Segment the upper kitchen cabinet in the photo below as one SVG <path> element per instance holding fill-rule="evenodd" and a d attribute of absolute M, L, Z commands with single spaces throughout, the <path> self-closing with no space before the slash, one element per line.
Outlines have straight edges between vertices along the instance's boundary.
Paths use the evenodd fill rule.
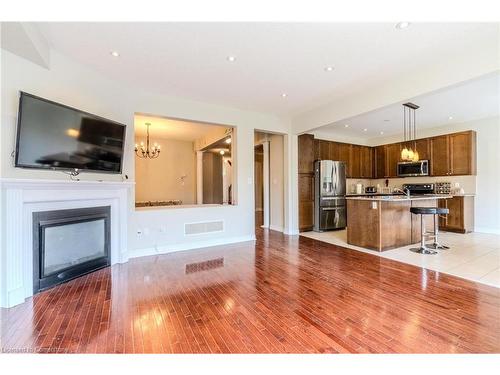
<path fill-rule="evenodd" d="M 430 139 L 431 162 L 431 176 L 460 175 L 476 175 L 476 132 L 472 131 L 463 132 L 450 134 L 434 137 Z"/>
<path fill-rule="evenodd" d="M 400 143 L 391 144 L 387 145 L 386 150 L 386 166 L 385 177 L 397 177 L 397 165 L 400 160 L 401 150 Z"/>
<path fill-rule="evenodd" d="M 425 138 L 423 139 L 419 139 L 415 141 L 415 146 L 417 151 L 419 155 L 419 159 L 422 160 L 430 160 L 431 156 L 430 155 L 430 140 L 429 138 Z"/>
<path fill-rule="evenodd" d="M 303 134 L 298 137 L 298 148 L 299 152 L 298 163 L 298 173 L 312 173 L 315 171 L 313 170 L 314 166 L 313 165 L 315 157 L 314 152 L 314 136 L 309 134 Z"/>
<path fill-rule="evenodd" d="M 351 149 L 354 145 L 344 143 L 336 142 L 330 142 L 331 145 L 330 150 L 330 160 L 341 161 L 346 162 L 346 173 L 347 177 L 353 177 L 352 170 L 352 154 Z"/>
<path fill-rule="evenodd" d="M 384 178 L 388 177 L 386 173 L 386 145 L 379 145 L 381 146 L 376 146 L 374 149 L 374 177 L 377 178 Z"/>
<path fill-rule="evenodd" d="M 450 175 L 476 175 L 476 132 L 472 131 L 466 131 L 468 132 L 455 133 L 449 135 L 450 163 Z"/>
<path fill-rule="evenodd" d="M 351 164 L 350 172 L 352 178 L 373 178 L 373 149 L 372 147 L 357 145 L 352 145 L 351 151 L 350 166 Z"/>

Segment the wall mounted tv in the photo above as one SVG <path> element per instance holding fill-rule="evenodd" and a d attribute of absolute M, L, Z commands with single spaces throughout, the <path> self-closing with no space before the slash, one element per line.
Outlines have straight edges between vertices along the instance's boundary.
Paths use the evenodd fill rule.
<path fill-rule="evenodd" d="M 26 93 L 21 92 L 18 117 L 15 162 L 15 167 L 60 170 L 76 170 L 94 172 L 121 173 L 125 135 L 125 125 Z"/>

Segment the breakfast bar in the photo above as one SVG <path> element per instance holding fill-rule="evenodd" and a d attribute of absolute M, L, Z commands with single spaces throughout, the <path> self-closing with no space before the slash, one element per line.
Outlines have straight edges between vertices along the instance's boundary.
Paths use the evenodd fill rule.
<path fill-rule="evenodd" d="M 398 195 L 372 196 L 357 196 L 347 197 L 347 240 L 349 244 L 379 251 L 387 250 L 420 242 L 421 235 L 420 217 L 411 214 L 410 207 L 437 207 L 439 199 L 453 198 L 449 195 L 439 194 L 431 194 L 429 195 L 418 195 L 414 196 Z M 425 223 L 427 232 L 433 230 L 433 221 L 430 216 Z"/>

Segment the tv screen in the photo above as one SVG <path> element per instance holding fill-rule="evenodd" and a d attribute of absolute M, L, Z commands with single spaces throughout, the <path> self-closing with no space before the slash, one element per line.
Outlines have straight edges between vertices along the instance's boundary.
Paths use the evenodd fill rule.
<path fill-rule="evenodd" d="M 125 132 L 125 125 L 29 94 L 22 92 L 20 97 L 15 162 L 15 167 L 70 170 L 77 169 L 85 171 L 116 173 L 121 173 Z"/>

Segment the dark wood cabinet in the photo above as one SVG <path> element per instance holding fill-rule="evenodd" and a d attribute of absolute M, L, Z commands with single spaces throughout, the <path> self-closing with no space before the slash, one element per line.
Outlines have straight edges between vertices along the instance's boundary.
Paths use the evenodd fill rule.
<path fill-rule="evenodd" d="M 363 145 L 361 152 L 360 165 L 361 177 L 364 178 L 373 178 L 373 157 L 374 151 L 372 147 L 364 146 Z"/>
<path fill-rule="evenodd" d="M 430 149 L 431 171 L 431 176 L 464 175 L 476 175 L 476 132 L 472 131 L 449 134 L 430 138 Z"/>
<path fill-rule="evenodd" d="M 351 150 L 351 154 L 349 160 L 349 166 L 348 171 L 349 170 L 348 176 L 352 178 L 361 178 L 362 170 L 361 162 L 362 156 L 362 152 L 363 146 L 357 145 L 352 145 Z"/>
<path fill-rule="evenodd" d="M 386 171 L 386 145 L 379 145 L 381 146 L 376 146 L 374 149 L 374 177 L 377 178 L 384 178 L 388 177 Z"/>
<path fill-rule="evenodd" d="M 449 137 L 445 136 L 432 137 L 430 141 L 431 153 L 430 174 L 433 176 L 440 176 L 449 175 Z"/>
<path fill-rule="evenodd" d="M 298 173 L 313 173 L 314 151 L 314 136 L 309 134 L 305 134 L 298 137 L 298 149 L 300 150 L 298 160 Z"/>
<path fill-rule="evenodd" d="M 441 216 L 439 219 L 439 230 L 463 233 L 474 231 L 474 196 L 455 196 L 452 198 L 439 200 L 439 207 L 449 208 L 449 214 L 445 216 Z"/>
<path fill-rule="evenodd" d="M 448 140 L 450 159 L 450 175 L 476 175 L 476 133 L 472 131 L 468 131 L 466 132 L 456 133 L 448 135 L 449 141 Z"/>
<path fill-rule="evenodd" d="M 329 145 L 327 141 L 315 140 L 313 135 L 307 134 L 303 134 L 298 137 L 298 185 L 299 217 L 299 230 L 302 231 L 312 230 L 313 226 L 314 198 L 314 160 L 320 158 L 320 152 L 326 153 L 328 159 Z"/>
<path fill-rule="evenodd" d="M 429 138 L 426 138 L 422 139 L 416 140 L 414 145 L 419 155 L 419 159 L 422 160 L 430 160 L 430 140 Z"/>
<path fill-rule="evenodd" d="M 391 144 L 387 145 L 386 150 L 386 177 L 397 177 L 397 165 L 401 158 L 401 149 L 399 143 L 394 143 L 396 144 Z"/>

